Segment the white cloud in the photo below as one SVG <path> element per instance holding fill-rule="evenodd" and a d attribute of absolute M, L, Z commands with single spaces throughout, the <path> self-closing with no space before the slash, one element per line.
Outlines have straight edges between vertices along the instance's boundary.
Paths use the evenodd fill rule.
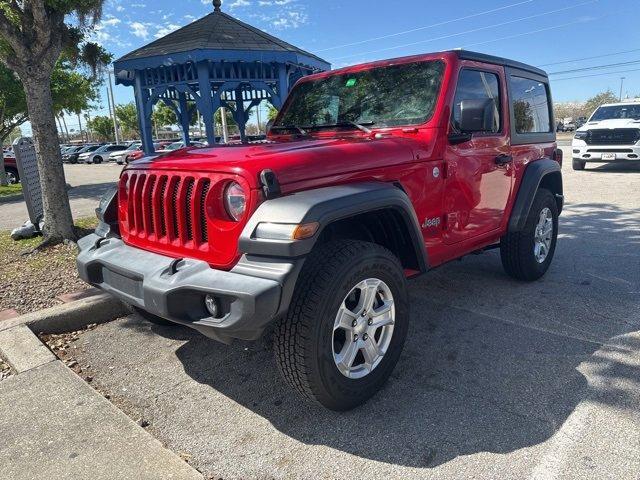
<path fill-rule="evenodd" d="M 282 6 L 287 5 L 296 1 L 297 0 L 259 0 L 258 5 L 261 6 Z"/>
<path fill-rule="evenodd" d="M 306 13 L 298 11 L 289 11 L 283 13 L 279 15 L 271 21 L 272 26 L 276 28 L 281 30 L 288 29 L 294 29 L 304 25 L 308 22 L 308 17 Z"/>
<path fill-rule="evenodd" d="M 242 7 L 246 7 L 251 6 L 251 2 L 247 0 L 236 0 L 228 6 L 230 9 L 234 9 Z"/>
<path fill-rule="evenodd" d="M 168 23 L 164 25 L 160 27 L 159 27 L 154 35 L 155 38 L 159 38 L 163 37 L 172 32 L 182 27 L 180 25 L 169 23 Z"/>
<path fill-rule="evenodd" d="M 149 38 L 148 24 L 144 24 L 139 22 L 132 22 L 128 24 L 131 28 L 133 35 L 134 35 L 145 40 Z"/>
<path fill-rule="evenodd" d="M 108 26 L 113 26 L 117 25 L 121 23 L 120 19 L 114 17 L 110 17 L 105 20 L 102 20 L 97 28 Z"/>

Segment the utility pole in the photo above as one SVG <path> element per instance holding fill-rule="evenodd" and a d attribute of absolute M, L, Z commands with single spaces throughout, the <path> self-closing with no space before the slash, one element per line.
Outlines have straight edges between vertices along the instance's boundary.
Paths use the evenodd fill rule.
<path fill-rule="evenodd" d="M 116 144 L 120 144 L 120 140 L 119 129 L 116 116 L 116 107 L 114 99 L 112 82 L 111 79 L 111 71 L 108 67 L 107 71 L 108 75 L 108 97 L 110 100 L 110 109 L 114 126 L 115 140 Z"/>
<path fill-rule="evenodd" d="M 624 79 L 625 81 L 626 77 L 622 77 L 620 78 L 621 80 L 620 91 L 619 100 L 622 101 L 623 89 Z"/>

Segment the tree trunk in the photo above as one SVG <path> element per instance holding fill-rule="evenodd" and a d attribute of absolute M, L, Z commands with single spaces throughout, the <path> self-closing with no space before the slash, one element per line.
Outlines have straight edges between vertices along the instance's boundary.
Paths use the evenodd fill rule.
<path fill-rule="evenodd" d="M 58 243 L 66 239 L 74 241 L 77 239 L 75 232 L 67 191 L 62 159 L 56 125 L 49 76 L 34 76 L 23 79 L 30 121 L 31 121 L 36 151 L 38 169 L 41 181 L 44 213 L 44 241 L 49 244 Z"/>
<path fill-rule="evenodd" d="M 8 181 L 5 170 L 4 157 L 3 151 L 2 148 L 2 142 L 5 140 L 4 139 L 0 140 L 0 186 L 6 186 L 8 185 Z"/>

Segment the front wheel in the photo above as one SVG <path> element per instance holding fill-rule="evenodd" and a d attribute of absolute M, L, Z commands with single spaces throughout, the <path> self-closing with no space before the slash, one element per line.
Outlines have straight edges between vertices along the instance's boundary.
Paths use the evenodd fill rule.
<path fill-rule="evenodd" d="M 572 166 L 573 170 L 578 171 L 584 170 L 586 165 L 586 162 L 584 161 L 573 159 L 572 162 Z"/>
<path fill-rule="evenodd" d="M 12 168 L 6 168 L 5 171 L 6 176 L 8 184 L 11 185 L 17 184 L 20 181 L 18 171 Z"/>
<path fill-rule="evenodd" d="M 558 207 L 554 196 L 549 190 L 541 188 L 537 192 L 522 231 L 507 233 L 501 240 L 500 248 L 502 264 L 506 272 L 511 276 L 520 280 L 531 281 L 536 280 L 543 276 L 549 268 L 555 252 L 558 232 Z"/>
<path fill-rule="evenodd" d="M 93 163 L 96 164 L 101 164 L 103 161 L 102 157 L 98 156 L 96 156 L 95 158 L 94 156 Z"/>
<path fill-rule="evenodd" d="M 320 247 L 309 256 L 300 275 L 288 313 L 276 326 L 274 332 L 274 350 L 279 369 L 287 382 L 302 395 L 332 410 L 347 410 L 362 404 L 381 388 L 392 372 L 401 354 L 408 328 L 408 301 L 404 272 L 397 258 L 388 250 L 378 245 L 359 241 L 346 240 L 330 242 Z"/>

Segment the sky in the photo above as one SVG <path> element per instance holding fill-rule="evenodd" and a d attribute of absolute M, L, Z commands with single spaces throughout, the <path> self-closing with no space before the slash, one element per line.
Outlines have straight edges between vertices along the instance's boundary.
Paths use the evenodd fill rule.
<path fill-rule="evenodd" d="M 638 0 L 459 0 L 447 2 L 430 0 L 247 0 L 224 0 L 222 9 L 227 13 L 326 59 L 336 68 L 367 61 L 456 48 L 462 48 L 505 57 L 539 66 L 550 73 L 553 97 L 556 102 L 581 101 L 609 88 L 618 94 L 624 76 L 623 96 L 640 96 L 640 29 L 638 25 Z M 106 0 L 103 16 L 94 36 L 116 59 L 211 12 L 213 8 L 211 0 Z M 133 102 L 133 88 L 118 86 L 115 90 L 116 104 Z M 101 89 L 102 103 L 91 115 L 108 115 L 106 86 Z M 71 130 L 78 124 L 77 119 L 67 118 Z"/>

